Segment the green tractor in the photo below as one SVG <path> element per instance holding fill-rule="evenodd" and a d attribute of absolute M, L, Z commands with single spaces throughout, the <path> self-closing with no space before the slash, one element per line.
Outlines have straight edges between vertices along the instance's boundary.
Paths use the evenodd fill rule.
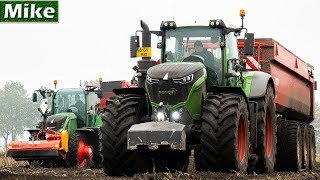
<path fill-rule="evenodd" d="M 102 98 L 102 93 L 101 89 L 94 87 L 87 87 L 85 88 L 68 88 L 57 90 L 36 90 L 33 96 L 33 102 L 36 102 L 38 93 L 42 95 L 41 104 L 39 110 L 43 118 L 43 121 L 39 122 L 35 129 L 28 129 L 30 136 L 29 141 L 15 141 L 10 143 L 8 147 L 7 156 L 10 156 L 16 160 L 27 160 L 30 162 L 42 163 L 40 165 L 48 166 L 65 165 L 75 167 L 73 166 L 78 166 L 82 167 L 87 166 L 96 167 L 101 163 L 102 159 L 100 153 L 99 132 L 99 128 L 102 124 L 102 121 L 99 106 L 101 96 Z M 52 102 L 52 108 L 50 111 L 48 104 L 48 97 L 53 97 L 50 99 Z"/>
<path fill-rule="evenodd" d="M 198 171 L 213 171 L 228 172 L 232 171 L 247 172 L 250 168 L 257 172 L 268 173 L 274 171 L 276 148 L 276 120 L 274 99 L 275 95 L 273 80 L 269 74 L 257 71 L 245 71 L 245 61 L 240 60 L 237 43 L 237 38 L 243 29 L 243 25 L 239 28 L 227 27 L 223 21 L 218 19 L 209 21 L 207 25 L 186 26 L 178 27 L 174 21 L 162 21 L 159 31 L 151 31 L 146 23 L 141 21 L 142 31 L 137 31 L 135 36 L 131 36 L 131 57 L 143 57 L 137 63 L 136 69 L 137 88 L 114 89 L 116 96 L 110 98 L 106 107 L 101 132 L 102 154 L 104 158 L 104 170 L 107 175 L 131 175 L 135 173 L 170 171 L 186 171 L 189 163 L 189 157 L 193 149 L 195 166 Z M 161 58 L 159 64 L 151 58 L 151 33 L 161 37 L 161 42 L 157 44 L 157 48 L 161 49 Z M 245 46 L 243 55 L 253 55 L 254 34 L 250 33 L 245 33 Z M 140 47 L 140 39 L 137 32 L 142 32 L 142 47 Z"/>

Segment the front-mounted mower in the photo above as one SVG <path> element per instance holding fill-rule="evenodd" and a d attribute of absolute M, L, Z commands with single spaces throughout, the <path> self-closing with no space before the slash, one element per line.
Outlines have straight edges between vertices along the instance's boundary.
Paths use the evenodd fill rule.
<path fill-rule="evenodd" d="M 27 160 L 31 162 L 41 163 L 43 165 L 60 165 L 64 164 L 72 166 L 78 166 L 82 167 L 87 165 L 95 167 L 99 165 L 102 159 L 100 154 L 99 135 L 99 128 L 102 123 L 99 105 L 102 94 L 102 90 L 96 87 L 88 87 L 84 88 L 75 88 L 55 90 L 37 90 L 33 95 L 33 102 L 37 101 L 37 92 L 39 92 L 42 96 L 41 104 L 39 110 L 44 120 L 38 124 L 35 129 L 28 129 L 30 136 L 29 141 L 17 141 L 11 142 L 8 146 L 7 156 L 10 156 L 16 160 Z M 50 111 L 48 104 L 48 97 L 52 97 L 52 107 Z"/>

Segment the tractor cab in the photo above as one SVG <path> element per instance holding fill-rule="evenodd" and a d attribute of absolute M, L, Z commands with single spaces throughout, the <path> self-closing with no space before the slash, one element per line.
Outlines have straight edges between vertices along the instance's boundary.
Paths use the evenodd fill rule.
<path fill-rule="evenodd" d="M 96 123 L 95 115 L 96 115 L 99 109 L 99 105 L 100 101 L 93 87 L 87 88 L 78 88 L 62 89 L 57 91 L 53 97 L 53 105 L 52 114 L 55 115 L 69 113 L 73 113 L 77 118 L 77 127 L 80 128 L 86 126 L 86 127 L 91 126 Z"/>
<path fill-rule="evenodd" d="M 217 85 L 221 85 L 223 81 L 223 76 L 222 72 L 223 67 L 222 58 L 222 49 L 220 45 L 222 38 L 221 33 L 222 35 L 221 29 L 216 29 L 208 27 L 201 27 L 191 26 L 189 27 L 178 27 L 166 30 L 163 41 L 164 48 L 163 49 L 163 56 L 162 63 L 171 62 L 199 62 L 205 65 L 206 70 L 208 74 L 208 79 L 207 86 Z"/>

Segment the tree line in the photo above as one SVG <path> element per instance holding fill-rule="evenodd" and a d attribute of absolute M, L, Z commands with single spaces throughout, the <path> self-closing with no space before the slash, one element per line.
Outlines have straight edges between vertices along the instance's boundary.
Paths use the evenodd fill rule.
<path fill-rule="evenodd" d="M 27 128 L 31 128 L 35 126 L 36 122 L 40 121 L 40 115 L 37 110 L 38 106 L 37 104 L 33 103 L 31 99 L 31 95 L 27 93 L 27 91 L 24 87 L 24 85 L 19 82 L 10 81 L 5 83 L 4 87 L 0 87 L 0 137 L 4 139 L 5 142 L 3 147 L 7 148 L 7 144 L 9 140 L 13 141 L 23 134 L 23 130 Z"/>

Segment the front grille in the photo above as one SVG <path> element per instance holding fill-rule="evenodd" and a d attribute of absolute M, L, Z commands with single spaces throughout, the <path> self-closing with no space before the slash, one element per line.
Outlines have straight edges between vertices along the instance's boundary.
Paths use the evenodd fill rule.
<path fill-rule="evenodd" d="M 160 79 L 158 83 L 151 84 L 147 84 L 148 91 L 152 102 L 158 103 L 163 102 L 164 105 L 174 105 L 178 103 L 186 101 L 190 90 L 191 88 L 192 83 L 185 84 L 175 83 L 174 83 L 172 79 L 170 80 L 161 80 Z"/>

